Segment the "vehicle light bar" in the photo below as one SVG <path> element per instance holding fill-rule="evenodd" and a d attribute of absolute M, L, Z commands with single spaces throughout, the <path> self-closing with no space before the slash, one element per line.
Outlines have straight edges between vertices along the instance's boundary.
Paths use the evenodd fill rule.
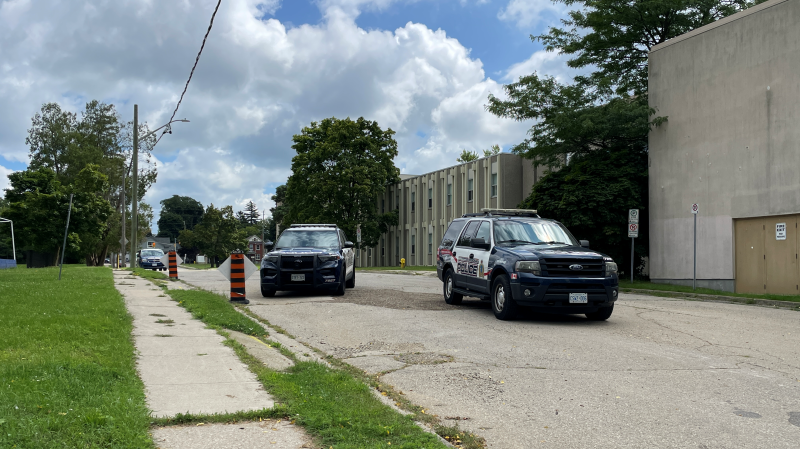
<path fill-rule="evenodd" d="M 536 210 L 524 209 L 508 209 L 486 208 L 482 208 L 480 213 L 474 213 L 464 214 L 463 217 L 490 216 L 524 216 L 531 217 L 540 218 Z"/>
<path fill-rule="evenodd" d="M 334 227 L 338 226 L 335 224 L 293 224 L 289 226 L 292 228 L 299 227 Z"/>

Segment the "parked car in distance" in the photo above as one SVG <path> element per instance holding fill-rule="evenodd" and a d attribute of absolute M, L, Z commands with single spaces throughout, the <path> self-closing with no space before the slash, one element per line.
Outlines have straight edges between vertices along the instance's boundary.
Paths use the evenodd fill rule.
<path fill-rule="evenodd" d="M 260 272 L 262 297 L 273 297 L 277 291 L 322 289 L 331 290 L 337 295 L 345 295 L 345 288 L 355 288 L 354 258 L 353 243 L 347 240 L 344 231 L 334 224 L 297 224 L 291 226 L 283 232 L 277 240 L 274 249 L 265 255 L 261 262 Z M 272 242 L 265 242 L 266 248 L 271 248 Z"/>
<path fill-rule="evenodd" d="M 444 299 L 449 304 L 460 304 L 464 296 L 491 300 L 493 313 L 498 319 L 507 320 L 513 318 L 519 306 L 528 306 L 543 312 L 574 314 L 585 314 L 588 319 L 600 321 L 610 318 L 618 293 L 618 273 L 616 264 L 610 257 L 589 249 L 589 241 L 579 241 L 558 221 L 540 218 L 536 211 L 528 210 L 483 209 L 482 213 L 466 214 L 451 223 L 439 247 L 437 257 L 437 273 L 443 284 Z"/>
<path fill-rule="evenodd" d="M 142 249 L 137 254 L 137 265 L 142 268 L 150 269 L 154 271 L 158 270 L 163 272 L 167 268 L 160 259 L 164 256 L 164 252 L 160 249 Z"/>

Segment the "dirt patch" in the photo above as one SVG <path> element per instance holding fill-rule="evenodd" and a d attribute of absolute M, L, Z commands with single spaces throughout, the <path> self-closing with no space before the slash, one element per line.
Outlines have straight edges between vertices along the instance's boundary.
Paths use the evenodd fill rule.
<path fill-rule="evenodd" d="M 334 302 L 374 306 L 393 309 L 424 310 L 451 310 L 461 308 L 486 308 L 490 306 L 488 301 L 465 299 L 461 306 L 452 306 L 445 303 L 441 294 L 410 293 L 396 290 L 382 289 L 357 289 L 348 290 L 343 297 L 335 297 Z"/>
<path fill-rule="evenodd" d="M 433 365 L 451 362 L 454 361 L 454 357 L 445 354 L 433 353 L 422 353 L 418 352 L 416 353 L 408 353 L 395 356 L 395 360 L 408 364 L 419 365 Z"/>

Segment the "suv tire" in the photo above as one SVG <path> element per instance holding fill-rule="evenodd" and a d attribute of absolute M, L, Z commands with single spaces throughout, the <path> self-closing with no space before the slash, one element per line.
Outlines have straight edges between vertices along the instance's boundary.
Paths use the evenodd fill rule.
<path fill-rule="evenodd" d="M 513 300 L 510 283 L 508 275 L 503 274 L 496 277 L 492 285 L 491 298 L 492 309 L 496 318 L 502 320 L 509 320 L 513 319 L 517 312 L 518 307 L 517 303 Z"/>
<path fill-rule="evenodd" d="M 345 295 L 345 291 L 346 281 L 343 279 L 339 284 L 337 288 L 334 293 L 334 296 L 341 296 Z"/>
<path fill-rule="evenodd" d="M 609 307 L 604 307 L 594 312 L 586 313 L 587 319 L 594 321 L 604 321 L 608 319 L 612 315 L 614 306 L 613 305 Z"/>
<path fill-rule="evenodd" d="M 272 289 L 267 288 L 263 286 L 261 286 L 261 291 L 262 297 L 273 297 L 276 295 L 276 291 Z"/>
<path fill-rule="evenodd" d="M 355 267 L 353 270 L 352 277 L 348 280 L 346 282 L 346 287 L 349 288 L 355 288 L 355 277 L 356 273 L 355 272 Z"/>
<path fill-rule="evenodd" d="M 448 268 L 444 276 L 443 291 L 444 299 L 447 304 L 454 305 L 458 305 L 462 303 L 463 295 L 457 292 L 453 291 L 454 287 L 454 273 L 452 269 Z"/>

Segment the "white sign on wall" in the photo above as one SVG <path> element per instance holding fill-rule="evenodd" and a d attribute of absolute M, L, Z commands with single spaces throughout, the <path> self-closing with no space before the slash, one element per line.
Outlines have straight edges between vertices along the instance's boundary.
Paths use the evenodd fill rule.
<path fill-rule="evenodd" d="M 638 224 L 639 222 L 639 210 L 637 209 L 630 209 L 629 212 L 629 224 L 633 224 L 634 223 Z"/>
<path fill-rule="evenodd" d="M 692 205 L 691 210 L 692 214 L 698 214 L 699 210 L 699 207 L 697 203 L 696 203 Z"/>
<path fill-rule="evenodd" d="M 786 240 L 786 223 L 777 223 L 776 226 L 776 240 Z"/>

